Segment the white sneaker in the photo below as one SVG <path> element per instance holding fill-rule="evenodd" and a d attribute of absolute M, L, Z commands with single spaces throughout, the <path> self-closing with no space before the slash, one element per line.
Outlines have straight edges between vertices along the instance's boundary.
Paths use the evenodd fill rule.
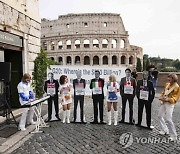
<path fill-rule="evenodd" d="M 177 137 L 169 137 L 169 140 L 172 141 L 176 141 L 177 139 Z"/>
<path fill-rule="evenodd" d="M 169 133 L 170 132 L 159 131 L 159 134 L 162 135 L 168 135 Z"/>
<path fill-rule="evenodd" d="M 19 130 L 24 131 L 26 131 L 26 128 L 22 127 L 23 128 L 19 128 Z"/>

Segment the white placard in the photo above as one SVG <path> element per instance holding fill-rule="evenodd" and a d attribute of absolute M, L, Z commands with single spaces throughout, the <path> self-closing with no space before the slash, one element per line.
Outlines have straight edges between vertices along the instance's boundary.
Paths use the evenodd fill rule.
<path fill-rule="evenodd" d="M 148 91 L 140 90 L 140 99 L 144 100 L 148 100 L 149 94 L 149 92 Z"/>
<path fill-rule="evenodd" d="M 129 85 L 124 85 L 124 94 L 133 94 L 133 86 Z"/>
<path fill-rule="evenodd" d="M 95 87 L 97 88 L 93 88 L 93 94 L 102 94 L 102 88 L 100 87 Z"/>

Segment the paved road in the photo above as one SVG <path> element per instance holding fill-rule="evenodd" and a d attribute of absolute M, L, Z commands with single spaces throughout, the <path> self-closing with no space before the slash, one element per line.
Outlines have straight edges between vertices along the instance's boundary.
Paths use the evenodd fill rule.
<path fill-rule="evenodd" d="M 159 99 L 155 98 L 152 108 L 152 123 L 155 127 L 152 131 L 134 126 L 125 124 L 118 124 L 117 126 L 111 125 L 112 126 L 104 125 L 93 125 L 89 123 L 85 125 L 81 124 L 63 124 L 60 122 L 51 122 L 51 128 L 44 128 L 45 133 L 37 134 L 33 135 L 11 154 L 28 154 L 26 153 L 36 154 L 34 153 L 41 154 L 48 153 L 53 154 L 58 153 L 63 154 L 72 153 L 76 154 L 83 153 L 83 154 L 90 153 L 88 154 L 105 153 L 144 153 L 142 154 L 151 153 L 174 153 L 180 153 L 180 143 L 168 142 L 168 137 L 169 136 L 165 137 L 158 135 L 159 124 L 157 117 L 159 106 L 158 100 Z M 90 98 L 86 98 L 85 109 L 86 119 L 88 122 L 92 121 L 93 114 L 92 101 Z M 180 136 L 179 131 L 180 132 L 179 116 L 180 104 L 177 104 L 175 108 L 173 120 L 174 120 L 177 130 L 179 136 Z M 134 106 L 134 116 L 137 121 L 137 99 L 135 99 Z M 120 102 L 119 104 L 119 110 L 121 115 Z M 105 114 L 105 120 L 107 119 Z M 120 141 L 120 136 L 121 138 L 121 144 Z"/>

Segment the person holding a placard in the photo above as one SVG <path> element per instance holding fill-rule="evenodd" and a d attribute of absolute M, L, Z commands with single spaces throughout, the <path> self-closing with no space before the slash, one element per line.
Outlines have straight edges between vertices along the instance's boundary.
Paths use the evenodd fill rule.
<path fill-rule="evenodd" d="M 60 87 L 59 89 L 60 93 L 60 97 L 63 108 L 63 121 L 61 122 L 65 123 L 66 119 L 67 116 L 67 123 L 70 123 L 70 109 L 72 101 L 72 97 L 71 92 L 72 86 L 69 82 L 68 84 L 68 79 L 66 75 L 62 75 L 60 78 L 59 83 L 60 81 Z"/>
<path fill-rule="evenodd" d="M 165 85 L 165 87 L 162 92 L 159 99 L 161 101 L 160 103 L 161 105 L 159 110 L 158 117 L 160 121 L 161 131 L 159 132 L 161 135 L 170 134 L 170 140 L 173 141 L 177 140 L 177 134 L 175 126 L 172 120 L 172 116 L 175 104 L 176 104 L 180 96 L 180 88 L 178 84 L 177 85 L 178 78 L 176 74 L 174 73 L 170 73 L 168 76 L 168 81 Z M 165 121 L 164 117 L 165 115 L 166 121 L 165 123 Z M 167 125 L 166 123 L 167 122 Z"/>
<path fill-rule="evenodd" d="M 136 89 L 136 93 L 138 100 L 138 123 L 135 125 L 140 126 L 141 126 L 143 111 L 144 106 L 145 106 L 146 112 L 146 122 L 147 128 L 151 129 L 151 105 L 155 96 L 155 91 L 153 85 L 153 83 L 152 82 L 148 80 L 148 73 L 147 71 L 143 71 L 143 75 L 142 73 L 143 78 L 142 80 L 138 80 Z"/>
<path fill-rule="evenodd" d="M 84 124 L 87 122 L 84 122 L 84 102 L 85 88 L 86 84 L 85 79 L 80 78 L 82 77 L 82 74 L 80 70 L 79 69 L 76 73 L 77 78 L 73 80 L 74 96 L 74 118 L 73 122 L 74 124 L 76 122 L 77 112 L 78 101 L 80 105 L 80 113 L 81 123 Z"/>
<path fill-rule="evenodd" d="M 128 123 L 133 124 L 134 124 L 133 117 L 133 102 L 135 95 L 136 86 L 136 82 L 134 78 L 131 77 L 131 71 L 128 67 L 125 71 L 126 77 L 122 78 L 120 84 L 120 94 L 122 98 L 122 118 L 120 122 L 125 122 L 125 114 L 127 99 L 129 103 L 129 119 Z"/>
<path fill-rule="evenodd" d="M 27 115 L 29 110 L 29 114 L 28 123 L 32 124 L 36 124 L 33 120 L 34 113 L 34 109 L 33 108 L 35 107 L 27 107 L 24 105 L 28 105 L 29 102 L 34 100 L 35 98 L 35 96 L 31 88 L 30 82 L 31 78 L 31 76 L 27 73 L 25 73 L 22 78 L 22 81 L 18 84 L 17 89 L 18 89 L 19 99 L 22 109 L 22 113 L 21 118 L 19 124 L 19 130 L 24 131 L 26 130 L 25 126 L 26 124 L 26 120 L 28 116 Z"/>
<path fill-rule="evenodd" d="M 116 81 L 116 79 L 115 75 L 111 74 L 109 77 L 109 81 L 107 83 L 107 94 L 106 99 L 107 103 L 107 107 L 108 113 L 107 111 L 108 121 L 108 125 L 111 125 L 111 107 L 113 103 L 114 113 L 114 125 L 117 125 L 118 115 L 117 107 L 118 99 L 119 85 Z"/>
<path fill-rule="evenodd" d="M 93 101 L 94 115 L 94 121 L 90 123 L 94 124 L 98 124 L 98 107 L 99 105 L 100 120 L 100 124 L 105 124 L 104 120 L 103 122 L 103 118 L 104 102 L 104 90 L 103 92 L 104 85 L 104 81 L 101 77 L 100 79 L 100 72 L 99 70 L 95 70 L 95 78 L 91 80 L 90 85 L 90 89 L 92 89 L 92 97 Z"/>
<path fill-rule="evenodd" d="M 54 79 L 54 74 L 50 72 L 48 74 L 48 79 L 49 80 L 45 81 L 44 90 L 49 96 L 50 94 L 50 98 L 48 100 L 48 121 L 47 119 L 48 123 L 51 119 L 52 117 L 52 103 L 54 102 L 55 111 L 55 115 L 57 119 L 58 120 L 62 120 L 59 117 L 59 109 L 58 94 L 59 85 L 58 81 Z"/>

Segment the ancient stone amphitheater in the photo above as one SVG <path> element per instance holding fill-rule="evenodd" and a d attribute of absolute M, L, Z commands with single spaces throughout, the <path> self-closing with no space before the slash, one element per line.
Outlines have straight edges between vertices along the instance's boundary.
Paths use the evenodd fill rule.
<path fill-rule="evenodd" d="M 120 14 L 108 13 L 85 13 L 81 14 L 73 14 L 61 15 L 55 20 L 42 19 L 41 27 L 42 29 L 41 39 L 41 43 L 43 48 L 48 51 L 48 57 L 58 62 L 62 65 L 87 65 L 92 66 L 96 65 L 103 66 L 117 66 L 136 67 L 137 59 L 138 58 L 142 59 L 143 54 L 142 52 L 142 48 L 134 45 L 130 45 L 128 37 L 129 36 L 128 31 L 126 31 Z"/>

